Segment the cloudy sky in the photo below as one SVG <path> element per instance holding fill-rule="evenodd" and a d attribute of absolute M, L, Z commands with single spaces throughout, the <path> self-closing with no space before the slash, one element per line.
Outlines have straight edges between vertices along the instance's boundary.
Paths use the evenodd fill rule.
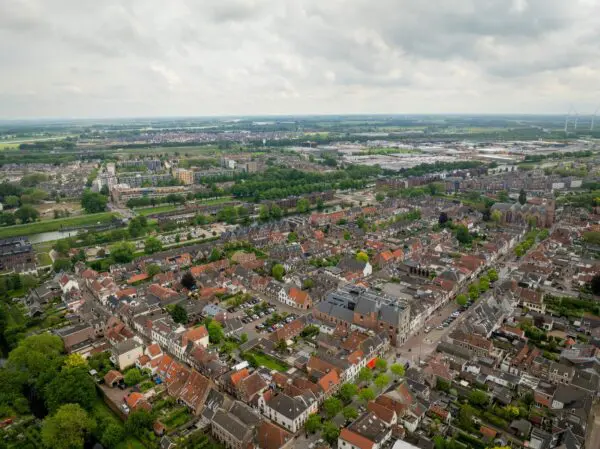
<path fill-rule="evenodd" d="M 593 111 L 600 102 L 600 0 L 0 0 L 0 118 L 43 117 L 98 117 L 208 115 L 346 113 L 566 113 L 572 104 L 580 113 Z"/>

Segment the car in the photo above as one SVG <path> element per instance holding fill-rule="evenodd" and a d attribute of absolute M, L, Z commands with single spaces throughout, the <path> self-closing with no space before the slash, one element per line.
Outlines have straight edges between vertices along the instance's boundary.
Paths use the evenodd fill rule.
<path fill-rule="evenodd" d="M 252 319 L 254 320 L 258 320 L 259 318 L 259 316 L 255 314 L 253 316 L 252 314 Z"/>
<path fill-rule="evenodd" d="M 443 327 L 448 327 L 449 325 L 449 323 L 445 322 L 443 323 Z"/>
<path fill-rule="evenodd" d="M 435 329 L 442 330 L 444 329 L 443 325 L 440 325 L 436 327 L 437 328 Z"/>
<path fill-rule="evenodd" d="M 260 324 L 258 325 L 257 326 L 256 324 L 255 329 L 260 330 L 265 327 L 263 326 L 265 325 Z"/>
<path fill-rule="evenodd" d="M 258 313 L 259 317 L 261 317 L 261 318 L 265 316 L 265 313 L 262 311 Z"/>
<path fill-rule="evenodd" d="M 124 390 L 127 388 L 125 384 L 123 383 L 119 383 L 118 386 L 119 389 Z"/>
<path fill-rule="evenodd" d="M 121 407 L 123 411 L 125 414 L 129 414 L 130 410 L 128 406 L 126 404 L 122 404 Z"/>

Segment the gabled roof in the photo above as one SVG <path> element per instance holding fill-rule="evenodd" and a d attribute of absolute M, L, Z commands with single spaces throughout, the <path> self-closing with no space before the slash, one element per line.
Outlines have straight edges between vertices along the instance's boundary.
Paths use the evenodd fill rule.
<path fill-rule="evenodd" d="M 267 421 L 263 421 L 257 429 L 257 444 L 259 449 L 279 449 L 289 442 L 293 437 L 293 435 L 285 430 Z"/>

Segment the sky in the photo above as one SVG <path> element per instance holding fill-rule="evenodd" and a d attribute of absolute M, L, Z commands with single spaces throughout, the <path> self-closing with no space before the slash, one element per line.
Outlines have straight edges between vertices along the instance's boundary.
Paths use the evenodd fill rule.
<path fill-rule="evenodd" d="M 571 106 L 581 114 L 591 114 L 600 103 L 600 0 L 36 0 L 0 0 L 0 119 L 55 117 L 67 118 L 289 114 L 426 113 L 567 113 Z"/>

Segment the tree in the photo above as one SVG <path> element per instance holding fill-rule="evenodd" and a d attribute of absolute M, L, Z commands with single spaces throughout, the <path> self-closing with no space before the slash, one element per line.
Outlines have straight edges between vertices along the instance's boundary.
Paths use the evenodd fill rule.
<path fill-rule="evenodd" d="M 279 352 L 285 352 L 287 349 L 287 344 L 285 340 L 283 339 L 279 339 L 275 345 L 275 349 Z"/>
<path fill-rule="evenodd" d="M 474 283 L 473 283 L 469 285 L 468 290 L 470 299 L 474 301 L 478 298 L 480 293 L 478 285 L 477 285 Z"/>
<path fill-rule="evenodd" d="M 136 238 L 141 236 L 146 233 L 147 224 L 147 220 L 145 216 L 139 216 L 131 219 L 128 225 L 128 230 L 129 234 L 132 238 Z"/>
<path fill-rule="evenodd" d="M 596 274 L 592 279 L 590 283 L 590 287 L 593 294 L 596 295 L 600 295 L 600 274 Z"/>
<path fill-rule="evenodd" d="M 160 273 L 161 273 L 161 267 L 156 264 L 150 264 L 146 266 L 146 274 L 151 278 Z"/>
<path fill-rule="evenodd" d="M 496 282 L 499 278 L 497 271 L 493 268 L 492 268 L 487 271 L 487 275 L 489 279 L 490 282 Z"/>
<path fill-rule="evenodd" d="M 272 268 L 271 273 L 274 278 L 280 281 L 281 281 L 283 277 L 285 274 L 285 268 L 280 264 L 275 264 Z"/>
<path fill-rule="evenodd" d="M 368 254 L 362 251 L 359 251 L 356 256 L 356 259 L 359 261 L 367 263 L 369 261 L 369 257 Z"/>
<path fill-rule="evenodd" d="M 358 416 L 358 412 L 355 408 L 348 406 L 343 408 L 342 413 L 347 422 L 356 419 Z"/>
<path fill-rule="evenodd" d="M 171 316 L 176 323 L 185 324 L 187 324 L 188 320 L 188 314 L 185 308 L 179 304 L 177 304 L 170 308 L 169 312 Z"/>
<path fill-rule="evenodd" d="M 489 290 L 490 284 L 489 278 L 485 275 L 484 275 L 480 277 L 478 285 L 480 292 L 484 293 L 485 292 L 488 290 Z"/>
<path fill-rule="evenodd" d="M 302 288 L 304 290 L 308 290 L 314 287 L 314 282 L 312 279 L 308 278 L 303 281 Z"/>
<path fill-rule="evenodd" d="M 183 286 L 189 290 L 192 290 L 196 285 L 196 281 L 194 277 L 190 271 L 186 271 L 188 272 L 185 272 L 180 281 L 182 285 Z"/>
<path fill-rule="evenodd" d="M 465 306 L 467 304 L 468 300 L 467 296 L 464 294 L 459 294 L 458 296 L 457 294 L 456 300 L 457 304 L 461 306 Z"/>
<path fill-rule="evenodd" d="M 242 333 L 240 336 L 240 343 L 243 344 L 247 342 L 248 340 L 248 334 L 246 333 Z"/>
<path fill-rule="evenodd" d="M 209 341 L 214 344 L 219 344 L 224 338 L 224 333 L 221 325 L 218 321 L 212 320 L 208 323 L 207 328 L 209 335 Z"/>
<path fill-rule="evenodd" d="M 125 433 L 124 429 L 121 425 L 114 423 L 109 423 L 106 427 L 102 433 L 100 440 L 101 444 L 105 447 L 109 449 L 114 449 L 125 437 Z"/>
<path fill-rule="evenodd" d="M 143 379 L 143 375 L 142 374 L 138 368 L 132 368 L 126 372 L 124 376 L 124 380 L 126 385 L 131 386 L 139 384 Z"/>
<path fill-rule="evenodd" d="M 441 226 L 445 226 L 446 224 L 449 220 L 448 214 L 445 212 L 441 212 L 439 217 L 438 221 Z"/>
<path fill-rule="evenodd" d="M 388 371 L 387 370 L 387 362 L 385 359 L 377 358 L 375 362 L 375 365 L 376 369 L 382 372 Z"/>
<path fill-rule="evenodd" d="M 14 195 L 11 195 L 4 198 L 5 204 L 8 208 L 13 208 L 18 207 L 19 203 L 19 197 L 18 197 Z"/>
<path fill-rule="evenodd" d="M 88 415 L 86 411 L 76 404 L 65 404 L 53 415 L 45 419 L 42 426 L 41 435 L 41 439 L 45 446 L 55 449 L 73 449 L 84 448 L 85 436 L 94 430 L 95 426 L 95 422 Z"/>
<path fill-rule="evenodd" d="M 365 402 L 367 402 L 374 399 L 375 397 L 375 392 L 369 387 L 360 390 L 359 395 L 360 399 L 364 401 Z"/>
<path fill-rule="evenodd" d="M 54 368 L 58 369 L 62 364 L 62 355 L 64 348 L 63 342 L 58 336 L 47 333 L 30 336 L 20 341 L 17 347 L 11 351 L 8 358 L 7 367 L 18 377 L 25 383 L 33 385 L 37 382 L 38 378 L 50 368 Z"/>
<path fill-rule="evenodd" d="M 322 426 L 321 418 L 319 414 L 315 413 L 308 417 L 305 424 L 305 428 L 306 432 L 313 434 L 320 430 Z"/>
<path fill-rule="evenodd" d="M 132 243 L 126 242 L 122 242 L 113 246 L 111 250 L 111 255 L 114 261 L 118 263 L 128 263 L 132 261 L 134 257 L 135 249 L 135 245 Z"/>
<path fill-rule="evenodd" d="M 384 388 L 390 383 L 390 379 L 388 375 L 384 374 L 380 374 L 375 378 L 374 382 L 377 388 L 380 390 Z"/>
<path fill-rule="evenodd" d="M 24 205 L 15 211 L 14 216 L 18 219 L 23 223 L 35 222 L 39 217 L 39 212 L 32 206 L 28 205 Z"/>
<path fill-rule="evenodd" d="M 298 238 L 298 236 L 296 232 L 290 232 L 288 235 L 287 241 L 290 243 L 297 242 Z"/>
<path fill-rule="evenodd" d="M 88 369 L 88 364 L 85 358 L 81 354 L 77 353 L 73 353 L 66 357 L 64 364 L 64 369 L 83 368 Z"/>
<path fill-rule="evenodd" d="M 310 204 L 308 200 L 309 199 L 302 198 L 297 201 L 296 210 L 299 213 L 304 213 L 310 210 Z"/>
<path fill-rule="evenodd" d="M 213 248 L 209 257 L 209 261 L 212 262 L 214 262 L 220 260 L 222 257 L 222 253 L 217 248 Z"/>
<path fill-rule="evenodd" d="M 271 207 L 270 214 L 274 219 L 279 219 L 283 216 L 283 212 L 282 208 L 275 204 Z"/>
<path fill-rule="evenodd" d="M 46 386 L 44 393 L 46 405 L 51 412 L 56 410 L 61 406 L 67 403 L 75 403 L 88 410 L 92 408 L 97 398 L 94 380 L 89 375 L 85 366 L 70 368 L 64 367 Z"/>
<path fill-rule="evenodd" d="M 518 202 L 522 205 L 524 205 L 526 203 L 527 199 L 527 197 L 526 193 L 524 189 L 521 189 L 519 193 L 518 200 Z"/>
<path fill-rule="evenodd" d="M 373 379 L 373 374 L 371 370 L 367 367 L 364 367 L 359 370 L 358 377 L 359 381 L 364 382 L 369 382 Z"/>
<path fill-rule="evenodd" d="M 489 402 L 489 398 L 485 392 L 477 389 L 475 389 L 470 392 L 468 399 L 470 404 L 481 407 L 486 406 Z"/>
<path fill-rule="evenodd" d="M 498 210 L 493 210 L 495 211 L 492 211 L 490 216 L 492 221 L 497 224 L 499 224 L 501 221 L 502 217 L 502 213 Z"/>
<path fill-rule="evenodd" d="M 385 196 L 382 192 L 378 192 L 375 196 L 375 198 L 378 202 L 382 202 L 385 198 Z"/>
<path fill-rule="evenodd" d="M 351 235 L 350 232 L 346 231 L 345 232 L 344 230 L 343 236 L 344 240 L 348 241 L 349 240 L 353 237 Z"/>
<path fill-rule="evenodd" d="M 509 201 L 510 199 L 508 192 L 504 190 L 498 192 L 498 200 L 503 203 L 505 203 Z"/>
<path fill-rule="evenodd" d="M 57 273 L 64 271 L 70 271 L 72 267 L 72 263 L 70 259 L 64 258 L 57 258 L 53 263 L 53 270 Z"/>
<path fill-rule="evenodd" d="M 152 254 L 154 253 L 162 250 L 162 242 L 158 239 L 154 237 L 150 237 L 145 241 L 144 246 L 144 252 L 147 254 Z"/>
<path fill-rule="evenodd" d="M 265 205 L 261 205 L 259 209 L 259 219 L 263 221 L 267 221 L 270 217 L 270 213 L 268 207 Z"/>
<path fill-rule="evenodd" d="M 82 195 L 81 204 L 83 209 L 88 213 L 94 213 L 103 212 L 105 209 L 108 201 L 107 197 L 99 193 L 86 189 Z"/>
<path fill-rule="evenodd" d="M 405 374 L 405 368 L 403 365 L 396 363 L 394 364 L 392 364 L 390 368 L 391 372 L 397 377 L 403 377 Z"/>
<path fill-rule="evenodd" d="M 153 423 L 153 418 L 151 414 L 147 411 L 143 409 L 138 409 L 130 413 L 125 424 L 125 429 L 128 434 L 132 434 L 138 437 L 144 436 L 151 427 Z"/>
<path fill-rule="evenodd" d="M 328 417 L 332 418 L 342 411 L 343 405 L 340 399 L 332 396 L 326 399 L 323 403 L 323 409 Z"/>
<path fill-rule="evenodd" d="M 333 423 L 328 421 L 323 425 L 321 434 L 323 438 L 328 444 L 333 445 L 337 442 L 340 432 L 339 428 Z"/>
<path fill-rule="evenodd" d="M 324 200 L 322 198 L 318 198 L 316 204 L 317 210 L 322 211 L 324 208 Z"/>
<path fill-rule="evenodd" d="M 343 402 L 348 403 L 358 394 L 358 388 L 355 384 L 351 383 L 344 383 L 340 388 L 339 392 L 339 396 L 342 400 Z"/>
<path fill-rule="evenodd" d="M 456 228 L 456 237 L 459 242 L 463 244 L 467 244 L 471 243 L 472 239 L 472 237 L 469 232 L 467 227 L 463 225 L 458 225 Z"/>

